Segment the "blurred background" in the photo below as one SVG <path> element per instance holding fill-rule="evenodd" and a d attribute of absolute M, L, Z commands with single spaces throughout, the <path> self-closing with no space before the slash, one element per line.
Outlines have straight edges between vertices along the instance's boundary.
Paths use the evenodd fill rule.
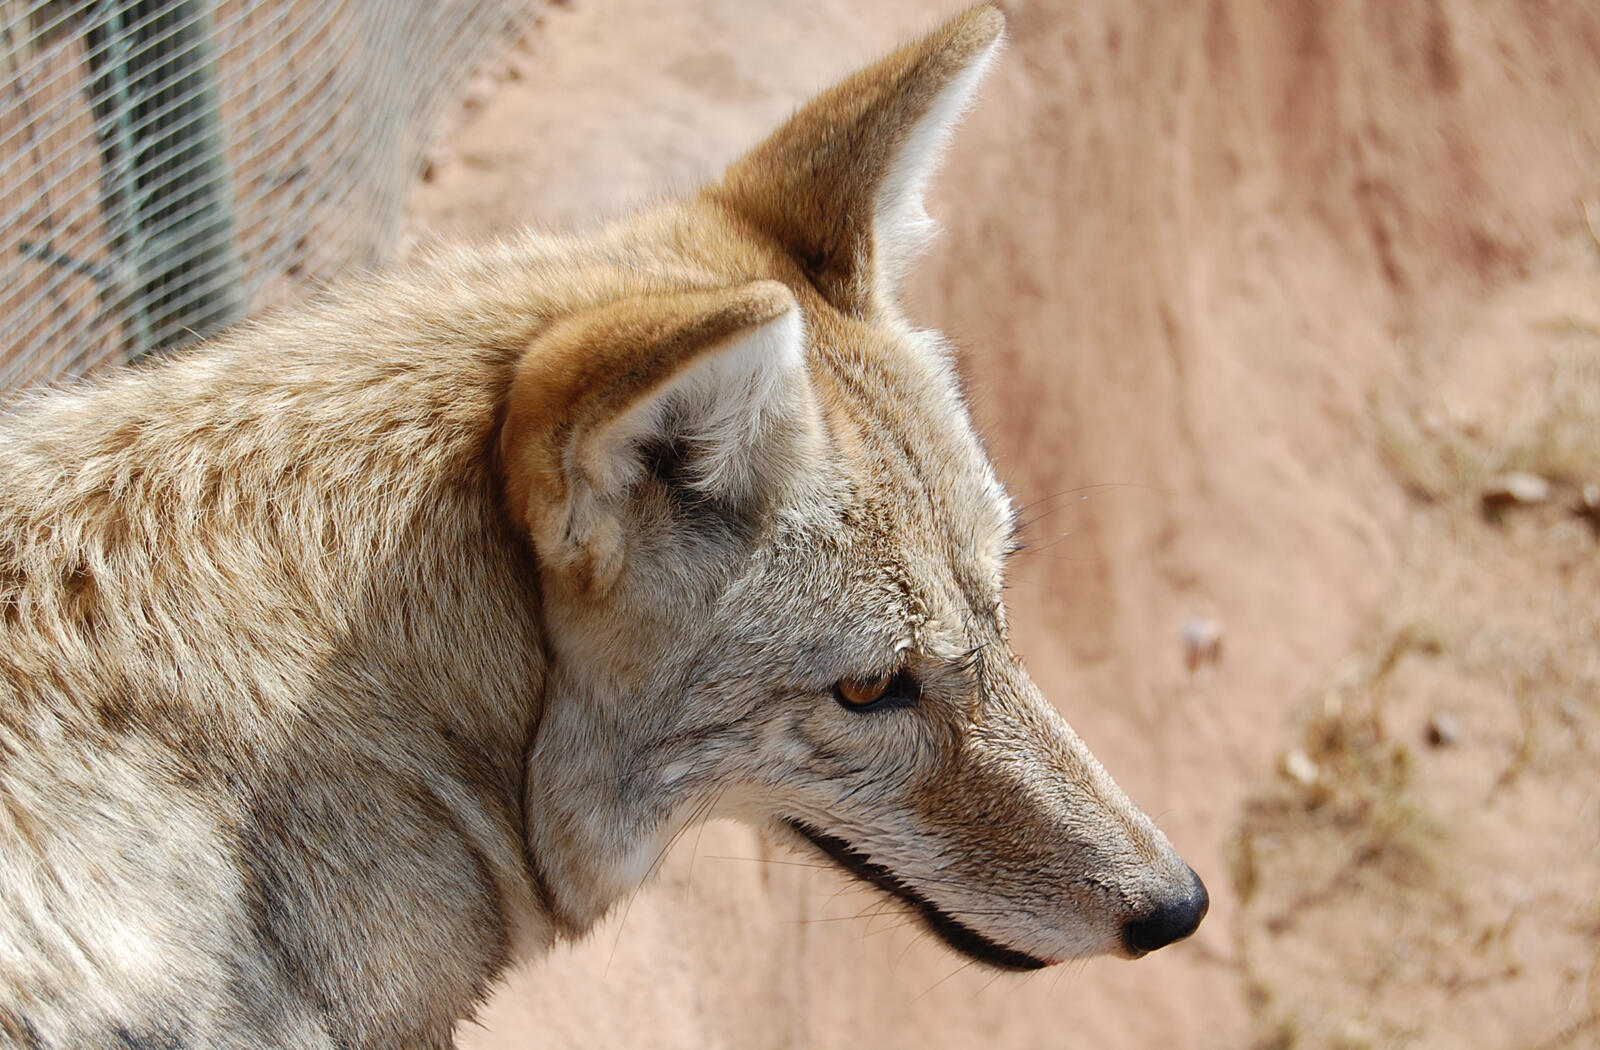
<path fill-rule="evenodd" d="M 1011 622 L 1035 676 L 1122 785 L 1162 826 L 1211 887 L 1214 910 L 1196 938 L 1135 963 L 1099 959 L 1021 978 L 977 972 L 925 938 L 872 894 L 735 826 L 711 825 L 678 844 L 660 879 L 592 936 L 520 971 L 461 1035 L 465 1047 L 801 1047 L 1584 1048 L 1600 1044 L 1600 6 L 1582 0 L 1010 0 L 1011 42 L 952 148 L 930 209 L 947 228 L 907 288 L 912 317 L 953 336 L 988 443 L 1029 524 L 1010 586 Z M 0 0 L 0 382 L 15 388 L 166 348 L 360 267 L 400 262 L 433 240 L 488 239 L 525 224 L 572 231 L 707 180 L 812 94 L 955 10 L 935 0 L 452 2 L 349 0 Z"/>

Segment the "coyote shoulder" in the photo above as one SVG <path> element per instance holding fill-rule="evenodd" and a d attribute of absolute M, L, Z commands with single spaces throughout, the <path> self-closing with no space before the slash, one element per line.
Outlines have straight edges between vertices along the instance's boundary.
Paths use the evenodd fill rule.
<path fill-rule="evenodd" d="M 943 344 L 908 325 L 894 301 L 896 281 L 927 236 L 921 188 L 1000 40 L 1003 17 L 983 5 L 823 94 L 701 192 L 578 239 L 527 235 L 337 287 L 294 312 L 241 327 L 174 358 L 23 400 L 0 424 L 0 1046 L 31 1048 L 443 1047 L 514 959 L 583 933 L 646 878 L 661 847 L 692 818 L 732 815 L 838 865 L 899 901 L 958 953 L 1018 971 L 1103 952 L 1135 957 L 1192 933 L 1207 907 L 1201 883 L 1035 689 L 1009 646 L 1000 585 L 1016 519 L 970 425 Z"/>

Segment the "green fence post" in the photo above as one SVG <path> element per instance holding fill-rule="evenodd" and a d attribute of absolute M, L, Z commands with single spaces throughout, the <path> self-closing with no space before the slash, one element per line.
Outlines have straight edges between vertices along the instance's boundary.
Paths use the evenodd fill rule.
<path fill-rule="evenodd" d="M 114 280 L 126 316 L 125 341 L 130 357 L 170 348 L 212 332 L 240 316 L 244 306 L 230 182 L 220 125 L 211 19 L 207 0 L 101 0 L 93 7 L 88 34 L 93 106 L 102 159 L 102 205 L 112 240 Z"/>

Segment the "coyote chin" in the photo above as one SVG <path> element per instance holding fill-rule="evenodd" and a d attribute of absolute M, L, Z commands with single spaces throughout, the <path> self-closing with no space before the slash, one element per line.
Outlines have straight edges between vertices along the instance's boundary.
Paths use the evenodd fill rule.
<path fill-rule="evenodd" d="M 930 231 L 921 193 L 944 140 L 997 49 L 1003 16 L 980 6 L 822 95 L 700 193 L 575 239 L 528 235 L 340 286 L 291 313 L 241 327 L 169 360 L 25 400 L 0 425 L 0 1038 L 9 1048 L 441 1047 L 517 956 L 584 933 L 645 878 L 669 837 L 707 813 L 745 818 L 894 896 L 958 953 L 1014 971 L 1104 952 L 1134 957 L 1191 934 L 1208 906 L 1202 884 L 1037 691 L 1010 648 L 1000 586 L 1016 517 L 969 423 L 946 346 L 900 313 L 895 285 Z"/>

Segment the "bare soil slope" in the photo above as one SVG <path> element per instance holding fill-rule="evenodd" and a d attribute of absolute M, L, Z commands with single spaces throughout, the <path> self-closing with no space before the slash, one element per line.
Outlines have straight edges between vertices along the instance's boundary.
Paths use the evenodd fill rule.
<path fill-rule="evenodd" d="M 1032 523 L 1011 593 L 1012 618 L 1036 676 L 1123 785 L 1165 828 L 1213 888 L 1214 912 L 1194 941 L 1133 964 L 1105 960 L 1021 980 L 968 970 L 841 878 L 723 825 L 679 845 L 659 881 L 590 941 L 538 962 L 499 995 L 463 1042 L 472 1047 L 1130 1047 L 1594 1045 L 1597 998 L 1596 599 L 1594 538 L 1563 508 L 1584 478 L 1600 481 L 1600 452 L 1572 438 L 1555 502 L 1493 525 L 1477 516 L 1477 489 L 1506 468 L 1557 472 L 1551 457 L 1501 455 L 1537 429 L 1538 405 L 1600 379 L 1583 361 L 1600 287 L 1580 199 L 1600 195 L 1600 9 L 1581 3 L 1446 0 L 1325 4 L 1014 0 L 1011 45 L 953 150 L 933 207 L 949 231 L 913 278 L 912 316 L 947 330 L 961 346 L 992 451 Z M 414 200 L 413 234 L 473 239 L 525 222 L 569 228 L 707 178 L 810 94 L 950 11 L 933 0 L 758 5 L 720 0 L 673 8 L 637 0 L 550 7 L 539 28 L 485 78 Z M 1181 631 L 1195 617 L 1223 626 L 1221 660 L 1191 670 Z M 1459 745 L 1429 751 L 1417 734 L 1439 706 L 1464 726 Z M 1600 430 L 1600 408 L 1580 398 L 1560 409 L 1562 433 Z"/>

